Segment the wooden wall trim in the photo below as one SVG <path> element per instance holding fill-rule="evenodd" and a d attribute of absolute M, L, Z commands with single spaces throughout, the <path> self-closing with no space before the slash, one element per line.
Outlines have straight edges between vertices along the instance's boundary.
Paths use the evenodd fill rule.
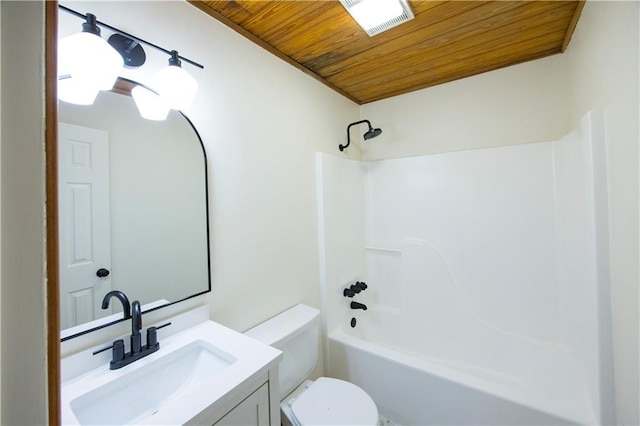
<path fill-rule="evenodd" d="M 331 89 L 359 105 L 363 104 L 359 100 L 302 65 L 258 37 L 233 21 L 207 5 L 202 1 L 186 0 L 192 5 L 248 39 L 289 64 L 300 70 Z"/>
<path fill-rule="evenodd" d="M 58 1 L 45 1 L 45 124 L 46 190 L 46 256 L 47 260 L 46 275 L 47 360 L 48 374 L 48 424 L 56 426 L 61 425 L 60 408 L 60 347 L 58 245 L 57 161 L 57 43 Z"/>
<path fill-rule="evenodd" d="M 567 29 L 562 45 L 561 52 L 564 53 L 570 42 L 572 36 L 582 12 L 583 9 L 586 3 L 586 0 L 579 0 L 575 10 L 572 18 Z"/>

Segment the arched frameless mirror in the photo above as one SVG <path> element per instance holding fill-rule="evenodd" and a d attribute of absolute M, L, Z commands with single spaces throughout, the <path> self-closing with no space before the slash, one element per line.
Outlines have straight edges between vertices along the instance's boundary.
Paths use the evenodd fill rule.
<path fill-rule="evenodd" d="M 58 169 L 60 293 L 61 340 L 65 340 L 123 320 L 122 306 L 113 302 L 106 311 L 101 308 L 102 297 L 111 290 L 121 290 L 132 300 L 139 300 L 145 312 L 211 291 L 210 278 L 206 155 L 199 135 L 187 117 L 178 111 L 171 111 L 166 121 L 151 121 L 141 117 L 129 92 L 138 83 L 120 78 L 112 92 L 101 92 L 92 106 L 80 106 L 59 101 Z"/>

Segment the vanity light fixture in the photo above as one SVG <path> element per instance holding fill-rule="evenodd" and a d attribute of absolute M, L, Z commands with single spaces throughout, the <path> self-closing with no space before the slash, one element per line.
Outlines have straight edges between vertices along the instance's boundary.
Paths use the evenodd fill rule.
<path fill-rule="evenodd" d="M 63 39 L 59 42 L 58 65 L 59 72 L 58 85 L 59 100 L 82 105 L 91 105 L 100 90 L 111 90 L 123 65 L 131 69 L 145 64 L 146 58 L 142 43 L 170 55 L 168 66 L 157 72 L 146 87 L 138 87 L 132 91 L 132 96 L 142 116 L 152 120 L 165 120 L 170 109 L 188 110 L 195 97 L 198 86 L 198 82 L 181 67 L 183 61 L 202 69 L 202 65 L 179 55 L 177 51 L 166 49 L 97 20 L 95 15 L 89 13 L 85 15 L 59 4 L 59 9 L 86 20 L 82 32 Z M 108 43 L 100 37 L 99 25 L 114 32 Z"/>
<path fill-rule="evenodd" d="M 86 22 L 82 24 L 82 32 L 63 38 L 58 45 L 59 67 L 66 77 L 70 77 L 73 81 L 72 85 L 78 88 L 84 88 L 91 91 L 111 90 L 123 65 L 123 57 L 100 36 L 101 32 L 97 25 L 95 15 L 88 13 L 85 17 Z"/>
<path fill-rule="evenodd" d="M 131 94 L 140 114 L 143 118 L 155 121 L 162 121 L 166 119 L 171 108 L 169 106 L 165 100 L 155 92 L 143 86 L 139 85 L 132 89 Z"/>
<path fill-rule="evenodd" d="M 373 36 L 415 18 L 407 0 L 339 0 L 354 19 L 365 31 L 369 36 Z"/>
<path fill-rule="evenodd" d="M 61 76 L 58 80 L 57 90 L 59 99 L 65 102 L 80 105 L 92 105 L 94 102 L 100 90 L 94 87 L 88 87 L 80 83 L 80 80 L 72 78 L 69 74 Z"/>
<path fill-rule="evenodd" d="M 184 111 L 189 109 L 195 97 L 198 86 L 197 81 L 183 69 L 177 51 L 173 50 L 167 66 L 156 73 L 152 79 L 151 86 L 167 103 L 171 109 L 180 110 Z"/>

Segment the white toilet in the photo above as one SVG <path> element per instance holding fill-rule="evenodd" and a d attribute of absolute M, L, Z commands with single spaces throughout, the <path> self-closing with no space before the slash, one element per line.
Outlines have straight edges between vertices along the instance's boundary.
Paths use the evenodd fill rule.
<path fill-rule="evenodd" d="M 299 304 L 246 332 L 246 335 L 278 349 L 283 352 L 283 357 L 279 365 L 279 379 L 282 420 L 284 425 L 377 425 L 378 419 L 377 407 L 372 399 L 364 390 L 353 384 L 342 380 L 324 377 L 319 378 L 314 381 L 307 380 L 317 361 L 319 334 L 320 330 L 319 311 L 306 305 Z"/>

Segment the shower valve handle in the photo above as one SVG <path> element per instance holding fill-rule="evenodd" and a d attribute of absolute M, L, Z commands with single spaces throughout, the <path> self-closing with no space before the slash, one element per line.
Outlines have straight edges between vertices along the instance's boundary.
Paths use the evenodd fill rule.
<path fill-rule="evenodd" d="M 352 285 L 348 288 L 352 291 L 357 294 L 358 292 L 359 294 L 362 290 L 362 288 L 356 285 Z"/>
<path fill-rule="evenodd" d="M 351 286 L 353 290 L 353 286 L 354 287 L 359 289 L 359 291 L 366 290 L 368 287 L 366 283 L 358 281 L 352 286 Z"/>
<path fill-rule="evenodd" d="M 343 291 L 343 296 L 351 298 L 355 296 L 356 292 L 351 289 L 347 288 L 346 287 Z"/>

